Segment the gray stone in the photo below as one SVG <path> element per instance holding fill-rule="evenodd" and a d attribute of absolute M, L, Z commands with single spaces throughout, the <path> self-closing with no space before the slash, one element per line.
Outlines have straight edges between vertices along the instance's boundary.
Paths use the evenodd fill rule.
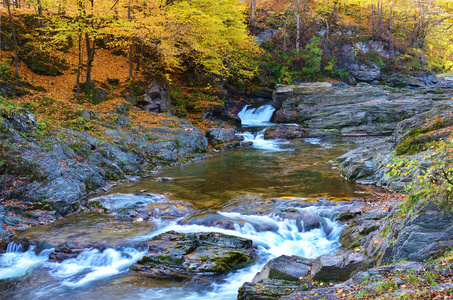
<path fill-rule="evenodd" d="M 88 120 L 90 120 L 92 116 L 92 113 L 88 112 L 90 111 L 84 110 L 79 114 L 79 116 Z"/>
<path fill-rule="evenodd" d="M 306 276 L 309 272 L 313 260 L 309 259 L 305 259 L 300 257 L 294 256 L 287 256 L 283 255 L 269 261 L 263 268 L 260 272 L 256 274 L 252 281 L 252 283 L 256 284 L 264 280 L 269 279 L 275 279 L 293 281 L 299 281 L 301 276 L 302 277 Z"/>
<path fill-rule="evenodd" d="M 399 122 L 416 114 L 427 111 L 437 104 L 433 100 L 421 99 L 415 102 L 413 98 L 421 95 L 407 96 L 400 94 L 393 95 L 393 93 L 383 89 L 382 87 L 361 83 L 354 87 L 348 87 L 319 83 L 286 86 L 278 85 L 273 96 L 273 105 L 276 110 L 271 121 L 277 123 L 297 123 L 308 129 L 311 136 L 328 135 L 352 135 L 356 136 L 369 135 L 390 135 L 395 129 Z"/>
<path fill-rule="evenodd" d="M 313 265 L 311 271 L 311 275 L 314 280 L 321 280 L 328 281 L 332 280 L 339 281 L 343 281 L 349 279 L 352 273 L 353 272 L 362 266 L 366 259 L 366 257 L 360 252 L 350 251 L 344 254 L 333 256 L 327 255 L 323 255 L 314 260 Z"/>
<path fill-rule="evenodd" d="M 207 130 L 206 135 L 208 140 L 210 144 L 214 146 L 217 145 L 231 142 L 235 140 L 236 138 L 235 134 L 235 130 L 233 128 L 229 129 L 223 128 L 211 128 Z"/>
<path fill-rule="evenodd" d="M 114 194 L 106 196 L 99 197 L 91 199 L 87 202 L 92 206 L 97 207 L 101 207 L 110 212 L 119 212 L 127 208 L 134 208 L 136 209 L 141 208 L 149 204 L 157 202 L 166 202 L 169 200 L 162 196 L 163 195 L 144 193 L 138 194 Z"/>
<path fill-rule="evenodd" d="M 125 116 L 120 116 L 118 119 L 118 124 L 121 126 L 127 126 L 131 124 L 131 123 L 127 117 Z"/>
<path fill-rule="evenodd" d="M 21 132 L 26 132 L 31 131 L 36 129 L 36 122 L 34 117 L 32 113 L 25 109 L 20 109 L 12 112 L 11 116 L 6 119 L 12 124 L 12 125 L 15 129 Z"/>
<path fill-rule="evenodd" d="M 384 245 L 383 253 L 380 259 L 383 262 L 395 260 L 407 259 L 413 261 L 422 261 L 435 258 L 447 251 L 453 246 L 453 215 L 439 208 L 435 203 L 430 201 L 418 209 L 416 213 L 409 214 L 404 221 L 404 228 L 392 227 L 392 231 L 389 236 L 396 240 L 391 244 Z"/>

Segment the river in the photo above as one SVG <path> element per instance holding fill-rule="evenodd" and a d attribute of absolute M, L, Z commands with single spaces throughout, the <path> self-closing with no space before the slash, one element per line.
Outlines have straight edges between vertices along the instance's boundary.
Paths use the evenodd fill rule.
<path fill-rule="evenodd" d="M 352 139 L 306 139 L 290 141 L 264 140 L 262 130 L 246 126 L 269 125 L 269 106 L 253 111 L 244 109 L 242 116 L 247 131 L 239 133 L 254 146 L 232 149 L 204 160 L 165 170 L 155 176 L 114 188 L 104 197 L 111 197 L 112 201 L 124 200 L 148 202 L 151 218 L 144 220 L 138 217 L 132 221 L 118 220 L 114 214 L 81 214 L 53 224 L 34 227 L 18 236 L 55 245 L 66 243 L 94 243 L 103 247 L 88 248 L 76 257 L 59 263 L 47 261 L 52 249 L 37 251 L 32 247 L 26 251 L 20 245 L 11 243 L 6 253 L 0 256 L 0 298 L 5 299 L 213 299 L 236 299 L 238 288 L 246 281 L 250 281 L 269 259 L 283 254 L 296 255 L 312 258 L 338 250 L 342 226 L 335 221 L 337 203 L 361 197 L 368 192 L 366 187 L 345 182 L 328 162 L 356 146 Z M 140 247 L 141 243 L 169 230 L 186 233 L 197 232 L 218 232 L 251 239 L 256 247 L 259 258 L 256 263 L 244 269 L 222 275 L 195 276 L 188 280 L 156 279 L 141 276 L 129 268 L 147 253 Z M 306 216 L 301 219 L 292 218 L 273 213 L 271 203 L 299 203 L 296 214 Z M 300 222 L 311 216 L 322 218 L 322 227 L 309 230 L 301 229 Z M 226 220 L 235 224 L 233 228 L 226 229 L 210 222 L 217 219 Z"/>

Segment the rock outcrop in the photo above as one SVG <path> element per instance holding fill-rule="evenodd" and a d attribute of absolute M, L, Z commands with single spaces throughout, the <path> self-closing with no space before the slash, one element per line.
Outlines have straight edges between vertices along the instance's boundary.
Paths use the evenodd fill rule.
<path fill-rule="evenodd" d="M 162 113 L 160 112 L 169 112 L 171 107 L 170 96 L 170 89 L 168 83 L 163 79 L 154 79 L 148 86 L 144 94 L 140 96 L 137 100 L 137 106 L 141 108 L 146 111 Z"/>
<path fill-rule="evenodd" d="M 402 93 L 363 83 L 358 84 L 355 88 L 342 84 L 332 84 L 324 82 L 316 83 L 305 83 L 289 86 L 277 86 L 273 96 L 273 105 L 276 110 L 271 121 L 278 123 L 297 123 L 308 129 L 311 136 L 334 135 L 391 135 L 396 128 L 398 123 L 417 114 L 428 111 L 442 100 L 449 101 L 448 94 L 440 95 L 433 93 L 420 94 L 415 92 Z"/>

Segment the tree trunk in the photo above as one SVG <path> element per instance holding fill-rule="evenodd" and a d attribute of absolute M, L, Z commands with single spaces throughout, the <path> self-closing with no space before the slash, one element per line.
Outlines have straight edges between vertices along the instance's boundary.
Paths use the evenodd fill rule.
<path fill-rule="evenodd" d="M 374 3 L 372 6 L 372 31 L 373 35 L 374 35 L 376 31 L 375 28 L 376 30 L 375 25 L 376 25 L 375 22 L 375 14 Z"/>
<path fill-rule="evenodd" d="M 86 75 L 86 82 L 87 86 L 92 86 L 91 72 L 92 68 L 92 63 L 94 59 L 95 49 L 95 40 L 94 38 L 93 43 L 92 47 L 90 43 L 89 34 L 87 33 L 85 33 L 86 44 L 87 56 Z"/>
<path fill-rule="evenodd" d="M 79 99 L 80 93 L 80 79 L 82 64 L 82 43 L 81 38 L 82 40 L 82 35 L 79 31 L 78 51 L 78 60 L 77 77 L 76 81 L 77 89 L 77 99 Z"/>
<path fill-rule="evenodd" d="M 255 26 L 256 18 L 256 0 L 251 0 L 251 11 L 250 24 L 253 28 Z"/>
<path fill-rule="evenodd" d="M 300 0 L 297 0 L 296 15 L 296 53 L 299 53 L 300 49 Z"/>
<path fill-rule="evenodd" d="M 393 57 L 393 42 L 392 27 L 393 7 L 393 3 L 390 7 L 389 25 L 389 55 L 390 61 Z"/>
<path fill-rule="evenodd" d="M 141 52 L 141 47 L 138 42 L 137 44 L 136 42 L 136 50 L 135 48 L 137 61 L 136 68 L 136 72 L 139 72 L 140 71 L 141 59 L 142 59 Z"/>
<path fill-rule="evenodd" d="M 41 30 L 40 33 L 40 35 L 41 37 L 44 33 L 44 25 L 43 18 L 42 7 L 41 0 L 38 0 L 37 2 L 38 10 L 39 22 Z"/>
<path fill-rule="evenodd" d="M 11 11 L 10 7 L 9 0 L 6 1 L 6 2 L 8 10 L 9 20 L 10 20 L 10 24 L 12 31 L 13 38 L 14 44 L 14 56 L 15 72 L 15 76 L 18 77 L 19 77 L 18 68 L 18 47 L 17 40 L 15 32 L 14 24 L 13 23 Z"/>
<path fill-rule="evenodd" d="M 133 47 L 132 41 L 130 41 L 129 46 L 129 78 L 133 78 L 133 55 L 132 51 Z M 130 22 L 131 18 L 131 4 L 129 1 L 128 8 L 128 19 Z"/>

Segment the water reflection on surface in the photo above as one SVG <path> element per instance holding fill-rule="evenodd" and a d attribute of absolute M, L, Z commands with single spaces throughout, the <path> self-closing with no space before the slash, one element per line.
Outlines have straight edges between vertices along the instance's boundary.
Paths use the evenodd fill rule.
<path fill-rule="evenodd" d="M 345 200 L 359 196 L 357 192 L 366 191 L 366 187 L 345 182 L 328 162 L 344 153 L 348 150 L 354 148 L 354 144 L 350 140 L 332 139 L 320 145 L 298 140 L 282 146 L 293 150 L 280 152 L 262 150 L 251 148 L 243 148 L 230 150 L 205 160 L 179 167 L 167 169 L 156 175 L 133 184 L 116 187 L 109 193 L 137 193 L 143 189 L 154 193 L 170 193 L 169 199 L 180 199 L 192 202 L 197 209 L 218 208 L 231 199 L 247 195 L 259 195 L 265 197 L 301 197 L 309 199 L 315 199 L 321 197 L 327 197 L 333 200 Z M 155 177 L 172 177 L 173 181 L 156 182 Z"/>

